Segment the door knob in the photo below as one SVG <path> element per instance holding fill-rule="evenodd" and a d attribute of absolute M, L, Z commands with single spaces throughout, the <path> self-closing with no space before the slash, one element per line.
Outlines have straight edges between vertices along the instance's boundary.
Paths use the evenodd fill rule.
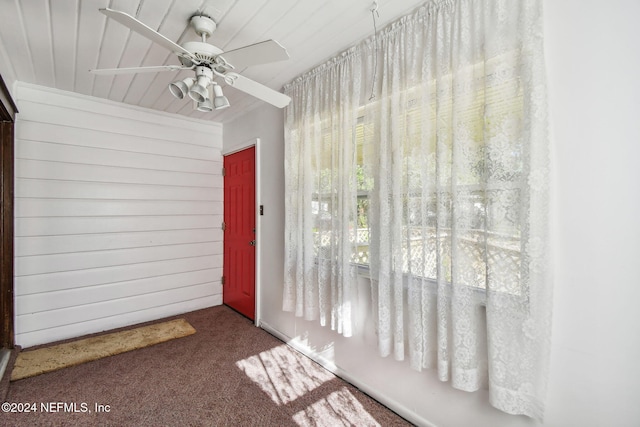
<path fill-rule="evenodd" d="M 253 240 L 248 243 L 252 246 L 255 246 L 256 244 L 256 240 Z"/>

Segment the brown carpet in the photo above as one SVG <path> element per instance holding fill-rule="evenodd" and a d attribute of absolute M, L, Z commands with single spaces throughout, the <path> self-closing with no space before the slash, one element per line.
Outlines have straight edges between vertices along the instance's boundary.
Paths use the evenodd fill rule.
<path fill-rule="evenodd" d="M 247 319 L 224 305 L 181 315 L 199 332 L 189 336 L 11 383 L 3 410 L 23 410 L 23 413 L 0 413 L 0 425 L 23 426 L 77 426 L 282 426 L 311 425 L 322 426 L 355 425 L 406 426 L 410 424 L 386 408 L 264 331 L 256 327 Z"/>
<path fill-rule="evenodd" d="M 171 321 L 159 323 L 123 331 L 101 335 L 19 353 L 11 375 L 11 381 L 18 380 L 69 367 L 106 357 L 111 356 L 165 342 L 170 340 L 187 336 L 196 333 L 195 329 L 183 319 L 177 319 Z"/>

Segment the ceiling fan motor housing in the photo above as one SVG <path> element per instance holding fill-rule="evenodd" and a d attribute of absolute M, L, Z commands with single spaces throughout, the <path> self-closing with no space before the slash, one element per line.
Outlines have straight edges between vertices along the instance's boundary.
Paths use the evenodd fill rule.
<path fill-rule="evenodd" d="M 202 37 L 202 41 L 190 41 L 183 44 L 182 47 L 186 50 L 192 53 L 201 64 L 209 65 L 216 63 L 216 57 L 222 53 L 222 50 L 206 42 L 207 37 L 210 37 L 217 27 L 215 21 L 211 18 L 205 15 L 195 15 L 190 19 L 190 23 L 197 35 Z M 190 58 L 181 56 L 179 61 L 185 66 L 190 67 L 195 64 Z"/>
<path fill-rule="evenodd" d="M 182 47 L 190 52 L 202 63 L 210 65 L 216 63 L 216 57 L 224 52 L 215 46 L 210 44 L 199 41 L 190 41 L 182 44 Z M 193 63 L 190 58 L 181 56 L 179 59 L 182 64 L 187 67 L 191 67 Z"/>

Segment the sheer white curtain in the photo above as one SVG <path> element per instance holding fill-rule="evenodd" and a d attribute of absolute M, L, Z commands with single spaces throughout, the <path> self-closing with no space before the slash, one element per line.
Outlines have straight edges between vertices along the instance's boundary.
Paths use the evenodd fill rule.
<path fill-rule="evenodd" d="M 470 391 L 489 386 L 491 404 L 505 412 L 542 418 L 547 366 L 551 308 L 551 279 L 549 275 L 548 192 L 549 155 L 543 53 L 541 0 L 518 2 L 507 0 L 432 1 L 381 31 L 377 38 L 366 41 L 294 81 L 284 89 L 294 100 L 286 112 L 286 252 L 284 309 L 331 326 L 347 336 L 351 334 L 357 264 L 369 265 L 380 354 L 402 360 L 407 356 L 414 369 L 432 368 L 455 388 Z"/>
<path fill-rule="evenodd" d="M 285 199 L 286 223 L 285 232 L 286 250 L 284 310 L 292 311 L 308 320 L 319 318 L 322 325 L 330 324 L 333 329 L 347 336 L 352 336 L 352 308 L 357 269 L 352 256 L 357 251 L 356 242 L 352 237 L 356 215 L 357 184 L 356 179 L 356 139 L 353 132 L 357 122 L 361 79 L 359 75 L 361 68 L 360 55 L 349 52 L 319 68 L 286 90 L 293 100 L 285 116 L 285 170 L 286 180 Z"/>

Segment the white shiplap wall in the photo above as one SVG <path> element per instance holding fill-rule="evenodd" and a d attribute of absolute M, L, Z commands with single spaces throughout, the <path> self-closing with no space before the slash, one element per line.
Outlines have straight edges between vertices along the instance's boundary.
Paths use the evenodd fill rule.
<path fill-rule="evenodd" d="M 15 176 L 15 273 L 16 343 L 25 347 L 128 325 L 221 304 L 222 230 L 221 125 L 17 82 L 14 94 L 20 111 L 16 124 Z"/>

